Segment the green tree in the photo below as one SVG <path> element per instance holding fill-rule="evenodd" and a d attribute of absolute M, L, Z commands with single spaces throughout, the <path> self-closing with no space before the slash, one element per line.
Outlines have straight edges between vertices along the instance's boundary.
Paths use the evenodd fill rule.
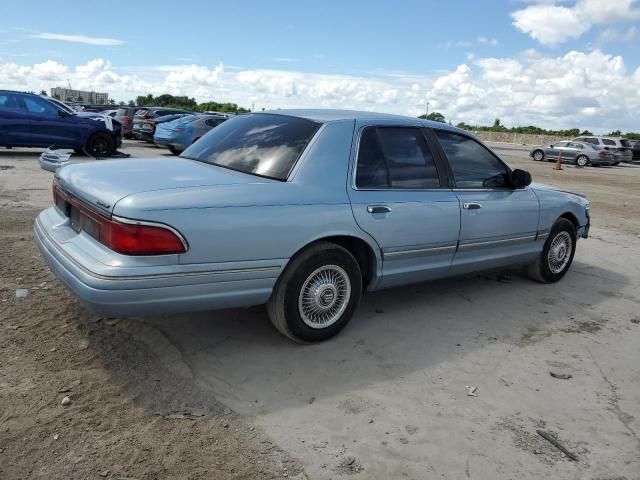
<path fill-rule="evenodd" d="M 590 136 L 594 134 L 590 131 L 585 129 L 580 133 L 578 134 L 581 136 Z"/>
<path fill-rule="evenodd" d="M 45 90 L 41 90 L 40 95 L 43 96 L 48 96 L 46 91 Z"/>
<path fill-rule="evenodd" d="M 424 114 L 418 117 L 418 118 L 430 120 L 439 122 L 444 123 L 446 123 L 445 116 L 439 112 L 434 111 L 428 114 Z"/>
<path fill-rule="evenodd" d="M 116 101 L 113 99 L 109 99 L 109 104 L 112 105 L 116 105 Z"/>
<path fill-rule="evenodd" d="M 611 136 L 616 137 L 622 136 L 622 132 L 620 130 L 616 130 L 607 134 L 607 136 Z"/>

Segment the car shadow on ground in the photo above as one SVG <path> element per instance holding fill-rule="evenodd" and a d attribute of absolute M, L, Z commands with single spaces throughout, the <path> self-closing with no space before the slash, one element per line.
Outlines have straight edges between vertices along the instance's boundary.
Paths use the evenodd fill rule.
<path fill-rule="evenodd" d="M 302 407 L 317 398 L 345 393 L 378 382 L 396 378 L 459 358 L 479 349 L 498 344 L 506 350 L 521 348 L 561 331 L 579 332 L 599 324 L 602 319 L 593 317 L 591 308 L 611 295 L 602 288 L 602 284 L 619 291 L 630 281 L 625 275 L 576 261 L 566 278 L 558 284 L 544 285 L 532 282 L 519 271 L 495 272 L 431 282 L 372 293 L 365 296 L 351 323 L 337 337 L 321 344 L 302 345 L 291 342 L 273 329 L 263 307 L 175 315 L 152 318 L 123 320 L 120 324 L 137 341 L 142 341 L 157 355 L 158 361 L 171 367 L 177 376 L 189 378 L 216 398 L 239 413 L 253 415 L 291 407 Z M 138 382 L 131 386 L 133 397 L 144 405 L 146 399 L 155 406 L 152 396 L 154 382 L 150 378 L 148 391 Z M 115 380 L 126 385 L 130 381 L 114 372 Z M 95 345 L 98 356 L 105 345 Z M 126 348 L 121 345 L 107 348 Z"/>

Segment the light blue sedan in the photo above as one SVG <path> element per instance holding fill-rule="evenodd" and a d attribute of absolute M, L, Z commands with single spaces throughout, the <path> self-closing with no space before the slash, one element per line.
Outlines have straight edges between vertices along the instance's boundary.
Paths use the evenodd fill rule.
<path fill-rule="evenodd" d="M 211 131 L 177 158 L 135 159 L 68 165 L 57 171 L 53 185 L 55 206 L 41 212 L 34 223 L 38 247 L 57 276 L 90 308 L 105 316 L 125 316 L 251 306 L 264 303 L 276 329 L 300 342 L 320 341 L 335 335 L 350 320 L 364 292 L 483 270 L 522 265 L 537 282 L 556 282 L 564 276 L 572 263 L 578 238 L 588 236 L 590 204 L 583 196 L 532 183 L 527 171 L 513 170 L 474 136 L 445 124 L 398 116 L 362 112 L 313 110 L 281 110 L 234 117 Z"/>

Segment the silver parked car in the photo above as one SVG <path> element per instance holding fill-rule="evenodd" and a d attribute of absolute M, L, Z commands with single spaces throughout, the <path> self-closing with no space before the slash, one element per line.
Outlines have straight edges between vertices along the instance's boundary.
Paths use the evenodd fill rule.
<path fill-rule="evenodd" d="M 620 137 L 598 136 L 581 136 L 574 139 L 573 141 L 587 143 L 602 148 L 614 154 L 616 160 L 616 164 L 623 162 L 631 163 L 633 159 L 633 146 L 628 140 Z"/>
<path fill-rule="evenodd" d="M 560 141 L 548 145 L 535 147 L 531 150 L 529 155 L 536 161 L 557 161 L 560 156 L 563 163 L 569 163 L 581 166 L 591 165 L 595 166 L 608 165 L 617 165 L 619 162 L 611 151 L 605 149 L 588 143 L 573 141 Z"/>
<path fill-rule="evenodd" d="M 235 116 L 213 129 L 176 158 L 139 159 L 66 165 L 57 171 L 53 186 L 54 206 L 40 213 L 35 222 L 35 237 L 42 254 L 55 273 L 89 308 L 108 316 L 154 314 L 265 304 L 274 326 L 288 337 L 306 343 L 332 337 L 350 321 L 364 292 L 487 269 L 524 265 L 532 279 L 542 282 L 560 281 L 570 268 L 579 238 L 587 238 L 590 224 L 590 203 L 582 196 L 531 182 L 530 173 L 512 169 L 472 134 L 439 122 L 367 112 L 324 110 L 282 110 Z"/>

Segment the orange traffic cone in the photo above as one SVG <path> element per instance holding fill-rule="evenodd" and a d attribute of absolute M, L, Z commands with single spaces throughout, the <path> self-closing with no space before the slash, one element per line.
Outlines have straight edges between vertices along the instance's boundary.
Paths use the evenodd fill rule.
<path fill-rule="evenodd" d="M 563 170 L 562 165 L 562 152 L 560 152 L 557 160 L 556 165 L 554 168 L 554 170 Z"/>

